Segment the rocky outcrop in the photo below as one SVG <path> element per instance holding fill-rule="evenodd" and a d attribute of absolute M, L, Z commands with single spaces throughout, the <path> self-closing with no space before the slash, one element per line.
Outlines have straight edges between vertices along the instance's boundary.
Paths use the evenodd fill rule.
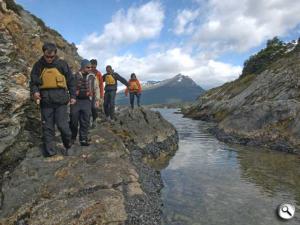
<path fill-rule="evenodd" d="M 58 55 L 66 60 L 74 70 L 78 68 L 80 58 L 76 51 L 75 45 L 67 43 L 57 32 L 49 28 L 39 19 L 28 12 L 23 10 L 21 6 L 15 4 L 13 0 L 0 0 L 0 64 L 1 68 L 0 73 L 0 141 L 0 155 L 12 147 L 16 140 L 20 140 L 21 136 L 24 132 L 24 128 L 26 125 L 26 110 L 31 110 L 30 98 L 28 84 L 28 80 L 31 68 L 33 64 L 42 54 L 41 48 L 45 41 L 52 41 L 56 43 L 58 47 Z"/>
<path fill-rule="evenodd" d="M 138 172 L 142 190 L 148 194 L 144 195 L 129 195 L 125 194 L 126 198 L 125 205 L 126 210 L 129 216 L 126 222 L 129 225 L 148 224 L 150 225 L 161 224 L 162 202 L 160 196 L 160 191 L 163 186 L 159 171 L 156 170 L 146 162 L 150 160 L 163 160 L 168 161 L 175 153 L 178 147 L 178 135 L 174 126 L 163 119 L 159 112 L 154 112 L 141 108 L 131 110 L 124 110 L 119 114 L 120 122 L 113 126 L 113 130 L 123 141 L 130 151 L 129 157 Z"/>
<path fill-rule="evenodd" d="M 113 225 L 122 224 L 160 224 L 162 204 L 160 198 L 160 191 L 162 184 L 160 173 L 149 166 L 142 160 L 146 157 L 154 158 L 163 155 L 172 155 L 177 148 L 178 137 L 175 128 L 167 122 L 157 113 L 142 109 L 121 112 L 118 116 L 119 120 L 111 124 L 103 122 L 98 125 L 98 129 L 91 130 L 91 140 L 92 144 L 88 147 L 82 147 L 77 144 L 71 148 L 70 156 L 66 157 L 60 155 L 45 159 L 40 154 L 41 128 L 39 109 L 30 100 L 28 84 L 29 75 L 32 65 L 42 54 L 41 50 L 42 44 L 46 41 L 54 41 L 58 47 L 58 55 L 66 60 L 75 71 L 78 67 L 80 58 L 74 44 L 69 44 L 55 31 L 47 27 L 42 21 L 23 9 L 12 0 L 0 0 L 0 112 L 0 225 L 51 224 L 109 224 Z M 59 137 L 57 147 L 62 148 Z"/>
<path fill-rule="evenodd" d="M 219 123 L 213 131 L 220 139 L 225 141 L 250 145 L 263 145 L 277 150 L 300 153 L 300 121 L 299 117 L 300 113 L 300 48 L 299 43 L 294 49 L 285 53 L 279 60 L 274 61 L 259 74 L 247 74 L 234 81 L 208 91 L 205 95 L 201 96 L 191 107 L 182 109 L 186 116 L 198 119 L 213 121 Z"/>
<path fill-rule="evenodd" d="M 159 191 L 162 187 L 160 173 L 145 164 L 142 159 L 149 154 L 153 157 L 158 157 L 160 152 L 167 154 L 173 154 L 177 148 L 178 135 L 173 126 L 167 122 L 157 113 L 142 109 L 131 111 L 125 110 L 118 115 L 119 120 L 112 124 L 106 122 L 97 124 L 99 128 L 91 130 L 91 145 L 87 147 L 80 147 L 77 142 L 70 151 L 70 156 L 64 156 L 60 155 L 49 158 L 43 158 L 38 147 L 30 148 L 21 163 L 12 171 L 7 170 L 4 174 L 2 189 L 2 196 L 0 216 L 0 225 L 18 224 L 43 225 L 52 224 L 132 224 L 161 224 L 161 203 Z M 58 143 L 58 148 L 63 147 Z"/>

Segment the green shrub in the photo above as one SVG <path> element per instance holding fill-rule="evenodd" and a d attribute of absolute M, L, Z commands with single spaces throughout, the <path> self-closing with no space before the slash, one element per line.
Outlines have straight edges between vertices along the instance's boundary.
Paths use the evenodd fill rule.
<path fill-rule="evenodd" d="M 244 76 L 248 74 L 256 74 L 260 73 L 266 69 L 269 65 L 283 56 L 287 51 L 290 46 L 290 43 L 287 44 L 283 42 L 276 37 L 272 39 L 267 41 L 267 46 L 256 54 L 251 56 L 249 59 L 244 62 L 244 66 L 241 77 L 242 76 Z"/>

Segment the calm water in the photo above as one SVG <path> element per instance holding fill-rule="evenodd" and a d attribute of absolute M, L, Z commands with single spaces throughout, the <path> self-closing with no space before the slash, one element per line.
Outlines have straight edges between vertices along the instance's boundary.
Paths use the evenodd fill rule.
<path fill-rule="evenodd" d="M 182 114 L 174 114 L 175 110 L 165 109 L 160 109 L 161 114 L 176 127 L 180 138 L 178 151 L 165 168 L 161 170 L 165 187 L 162 191 L 164 206 L 163 212 L 165 225 L 198 225 L 202 224 L 223 225 L 252 225 L 285 224 L 289 225 L 300 224 L 300 156 L 278 152 L 240 146 L 230 146 L 219 141 L 206 130 L 212 125 L 206 122 L 182 118 Z M 276 214 L 277 206 L 282 203 L 293 203 L 296 207 L 295 217 L 287 222 L 279 220 Z"/>

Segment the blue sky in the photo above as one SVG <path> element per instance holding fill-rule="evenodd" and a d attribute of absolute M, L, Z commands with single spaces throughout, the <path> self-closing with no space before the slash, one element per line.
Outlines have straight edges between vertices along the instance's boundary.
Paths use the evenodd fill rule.
<path fill-rule="evenodd" d="M 277 36 L 286 41 L 297 39 L 300 35 L 300 1 L 290 0 L 157 0 L 137 0 L 133 1 L 125 0 L 112 0 L 108 1 L 100 0 L 79 1 L 63 0 L 15 0 L 26 9 L 43 20 L 45 24 L 61 33 L 64 38 L 71 43 L 75 43 L 81 56 L 89 59 L 94 58 L 98 59 L 99 64 L 98 69 L 103 72 L 106 64 L 112 65 L 116 72 L 127 78 L 134 71 L 140 80 L 160 80 L 169 78 L 179 73 L 190 76 L 200 85 L 206 89 L 212 88 L 237 78 L 241 72 L 244 60 L 263 47 L 268 39 Z"/>

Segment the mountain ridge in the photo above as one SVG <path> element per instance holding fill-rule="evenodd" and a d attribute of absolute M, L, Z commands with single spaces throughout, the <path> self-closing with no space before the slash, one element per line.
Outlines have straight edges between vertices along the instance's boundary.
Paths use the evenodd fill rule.
<path fill-rule="evenodd" d="M 148 105 L 149 104 L 167 104 L 171 103 L 192 101 L 196 99 L 200 94 L 204 92 L 204 89 L 199 86 L 189 77 L 181 74 L 178 74 L 173 77 L 165 80 L 159 81 L 150 81 L 145 83 L 142 87 L 142 96 L 141 98 L 142 104 Z M 128 103 L 128 98 L 124 96 L 124 90 L 119 92 L 116 99 L 117 103 L 123 105 Z"/>

